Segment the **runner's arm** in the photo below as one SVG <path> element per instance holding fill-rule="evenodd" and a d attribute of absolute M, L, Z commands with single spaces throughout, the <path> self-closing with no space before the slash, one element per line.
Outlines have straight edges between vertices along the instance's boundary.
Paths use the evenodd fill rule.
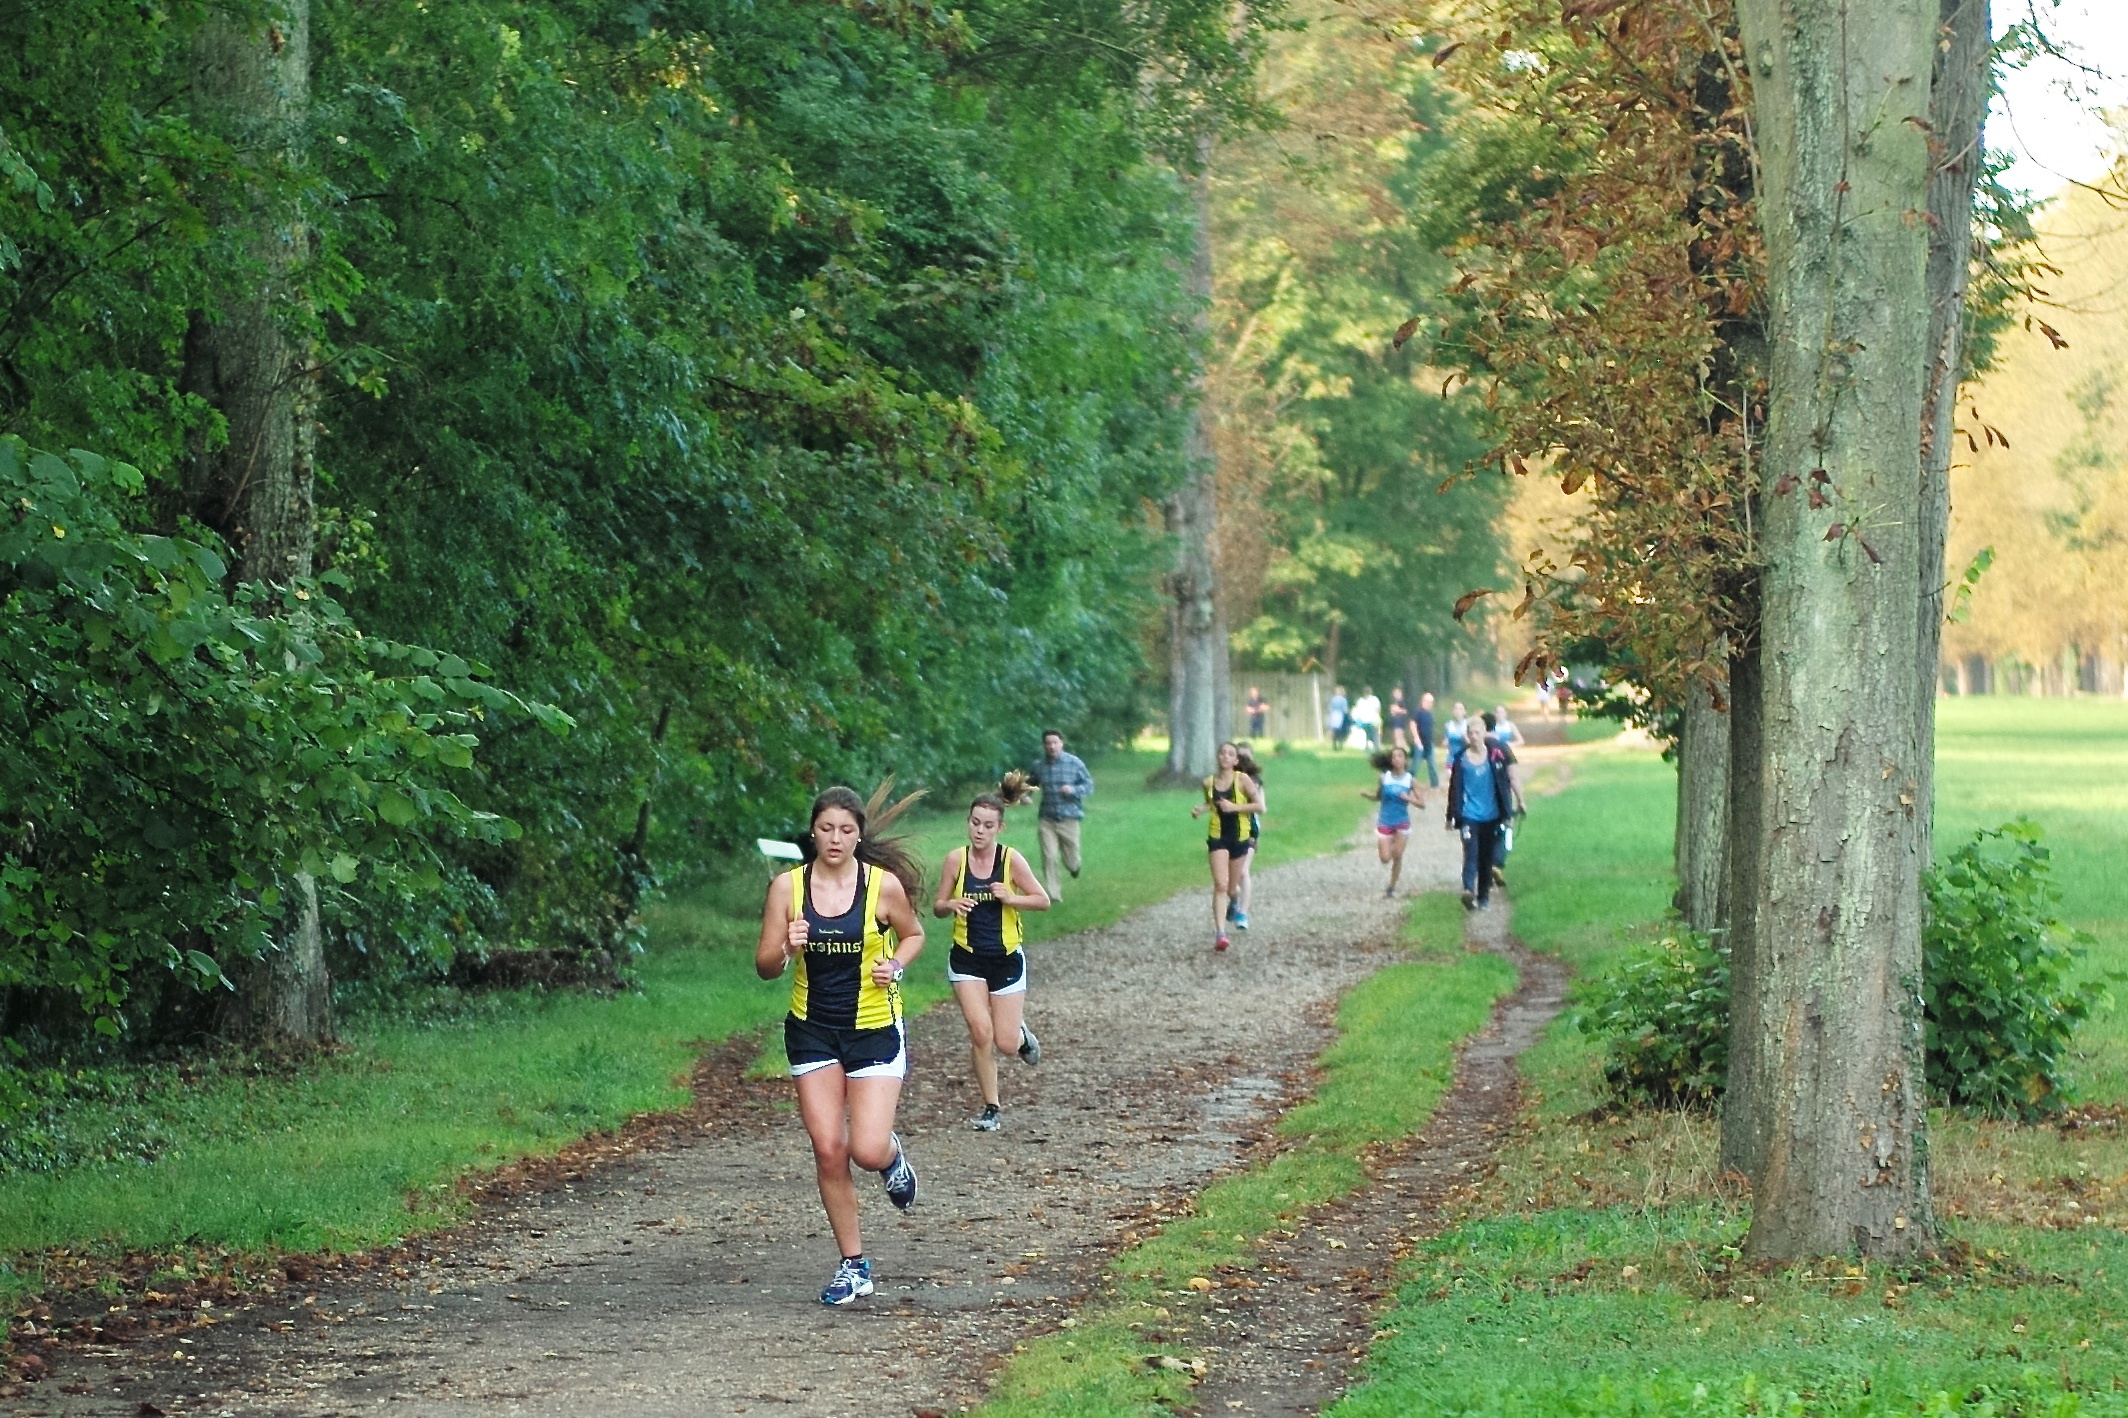
<path fill-rule="evenodd" d="M 803 917 L 792 920 L 790 879 L 787 873 L 780 873 L 770 882 L 765 902 L 761 932 L 757 942 L 756 961 L 757 974 L 764 979 L 775 979 L 781 975 L 794 955 L 803 948 L 808 928 Z"/>
<path fill-rule="evenodd" d="M 1031 864 L 1024 855 L 1010 851 L 1001 845 L 999 851 L 1007 851 L 1010 866 L 1009 881 L 1013 894 L 1009 895 L 1002 891 L 994 891 L 994 895 L 1005 905 L 1024 912 L 1049 910 L 1052 903 L 1045 889 L 1033 872 Z"/>
<path fill-rule="evenodd" d="M 957 898 L 951 894 L 951 887 L 959 873 L 959 862 L 966 849 L 957 848 L 949 851 L 941 868 L 941 873 L 933 907 L 935 915 L 941 918 L 966 915 L 974 903 L 966 898 Z"/>
<path fill-rule="evenodd" d="M 882 915 L 897 937 L 897 946 L 891 957 L 874 966 L 874 982 L 881 985 L 891 983 L 894 977 L 892 965 L 905 970 L 921 954 L 925 941 L 924 928 L 914 909 L 907 892 L 898 878 L 889 873 L 880 887 L 880 907 Z"/>

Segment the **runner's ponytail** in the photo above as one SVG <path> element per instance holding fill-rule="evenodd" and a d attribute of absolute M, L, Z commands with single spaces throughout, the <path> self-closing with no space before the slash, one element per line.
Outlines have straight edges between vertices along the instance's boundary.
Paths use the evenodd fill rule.
<path fill-rule="evenodd" d="M 859 840 L 854 856 L 858 862 L 889 872 L 899 880 L 913 902 L 922 895 L 926 872 L 903 838 L 873 835 L 895 822 L 924 793 L 921 789 L 889 804 L 887 800 L 893 781 L 891 776 L 877 788 L 868 803 L 847 786 L 828 787 L 814 799 L 808 818 L 809 827 L 798 843 L 805 862 L 813 862 L 817 849 L 810 828 L 826 810 L 839 808 L 850 813 L 858 824 Z"/>

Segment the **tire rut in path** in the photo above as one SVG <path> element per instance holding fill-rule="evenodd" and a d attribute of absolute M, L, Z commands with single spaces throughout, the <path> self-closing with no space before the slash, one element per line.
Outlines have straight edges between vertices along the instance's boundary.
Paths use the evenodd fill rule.
<path fill-rule="evenodd" d="M 1423 1131 L 1373 1162 L 1368 1184 L 1356 1194 L 1304 1216 L 1291 1236 L 1266 1246 L 1254 1286 L 1226 1287 L 1206 1320 L 1208 1375 L 1196 1393 L 1201 1414 L 1304 1415 L 1317 1413 L 1347 1389 L 1372 1338 L 1381 1305 L 1394 1293 L 1396 1268 L 1411 1242 L 1440 1233 L 1445 1203 L 1490 1172 L 1494 1151 L 1520 1115 L 1521 1092 L 1517 1060 L 1563 1007 L 1567 973 L 1559 960 L 1532 952 L 1508 930 L 1508 911 L 1496 910 L 1466 917 L 1466 945 L 1506 956 L 1519 970 L 1518 988 L 1496 1006 L 1488 1026 L 1464 1045 L 1451 1086 Z"/>
<path fill-rule="evenodd" d="M 1039 1070 L 1007 1065 L 1005 1133 L 973 1134 L 965 1030 L 951 1004 L 911 1022 L 913 1070 L 900 1118 L 924 1193 L 906 1217 L 888 1209 L 873 1178 L 858 1179 L 879 1294 L 846 1310 L 826 1311 L 815 1298 L 834 1262 L 802 1129 L 789 1111 L 737 1108 L 657 1150 L 559 1178 L 554 1189 L 513 1199 L 393 1275 L 322 1281 L 316 1294 L 229 1312 L 178 1341 L 78 1348 L 7 1412 L 113 1418 L 145 1412 L 310 1418 L 381 1411 L 409 1415 L 907 1414 L 976 1400 L 990 1364 L 1028 1332 L 1051 1327 L 1091 1288 L 1126 1232 L 1241 1162 L 1329 1040 L 1336 996 L 1389 959 L 1406 904 L 1385 900 L 1373 851 L 1349 851 L 1261 872 L 1255 926 L 1225 957 L 1212 954 L 1205 891 L 1196 888 L 1104 929 L 1033 947 L 1030 1018 L 1047 1052 Z M 1452 887 L 1460 866 L 1453 836 L 1415 833 L 1404 876 L 1412 892 Z"/>

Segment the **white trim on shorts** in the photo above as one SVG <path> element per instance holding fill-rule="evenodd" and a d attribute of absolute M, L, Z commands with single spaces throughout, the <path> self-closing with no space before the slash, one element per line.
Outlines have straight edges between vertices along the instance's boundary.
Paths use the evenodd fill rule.
<path fill-rule="evenodd" d="M 897 1033 L 899 1045 L 896 1055 L 887 1062 L 847 1071 L 847 1078 L 884 1078 L 905 1079 L 907 1074 L 908 1053 L 905 1025 L 898 1020 L 893 1026 Z M 829 1067 L 842 1067 L 840 1061 L 830 1059 L 788 1065 L 789 1075 L 795 1079 Z"/>
<path fill-rule="evenodd" d="M 1025 957 L 1025 950 L 1022 946 L 1016 953 L 1022 955 L 1022 966 L 1019 979 L 1012 984 L 1001 989 L 989 989 L 992 998 L 1025 993 L 1028 987 L 1030 967 Z M 969 983 L 983 983 L 988 985 L 987 977 L 979 974 L 965 974 L 954 971 L 949 963 L 947 974 L 948 984 Z"/>

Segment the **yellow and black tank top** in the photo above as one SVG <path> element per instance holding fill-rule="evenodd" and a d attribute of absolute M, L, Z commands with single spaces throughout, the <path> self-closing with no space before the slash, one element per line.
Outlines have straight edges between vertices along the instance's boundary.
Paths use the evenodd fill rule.
<path fill-rule="evenodd" d="M 978 903 L 967 916 L 954 919 L 953 944 L 983 955 L 1011 954 L 1019 949 L 1022 941 L 1021 912 L 996 900 L 993 893 L 1008 882 L 1012 849 L 998 844 L 989 876 L 976 876 L 971 867 L 972 850 L 962 848 L 953 895 L 973 897 Z"/>
<path fill-rule="evenodd" d="M 902 1019 L 901 993 L 896 985 L 879 986 L 871 979 L 874 966 L 892 954 L 897 942 L 893 931 L 880 922 L 880 896 L 885 873 L 861 863 L 850 908 L 838 916 L 827 916 L 816 910 L 810 894 L 810 864 L 789 872 L 792 920 L 803 916 L 809 927 L 808 941 L 796 964 L 790 1007 L 792 1017 L 831 1027 L 868 1029 L 896 1025 Z"/>
<path fill-rule="evenodd" d="M 1203 779 L 1203 790 L 1206 803 L 1212 807 L 1207 825 L 1207 845 L 1232 848 L 1245 841 L 1253 842 L 1259 833 L 1258 821 L 1254 814 L 1245 815 L 1218 811 L 1217 804 L 1222 801 L 1239 802 L 1246 796 L 1242 791 L 1245 777 L 1237 771 L 1227 789 L 1218 789 L 1216 775 Z"/>

